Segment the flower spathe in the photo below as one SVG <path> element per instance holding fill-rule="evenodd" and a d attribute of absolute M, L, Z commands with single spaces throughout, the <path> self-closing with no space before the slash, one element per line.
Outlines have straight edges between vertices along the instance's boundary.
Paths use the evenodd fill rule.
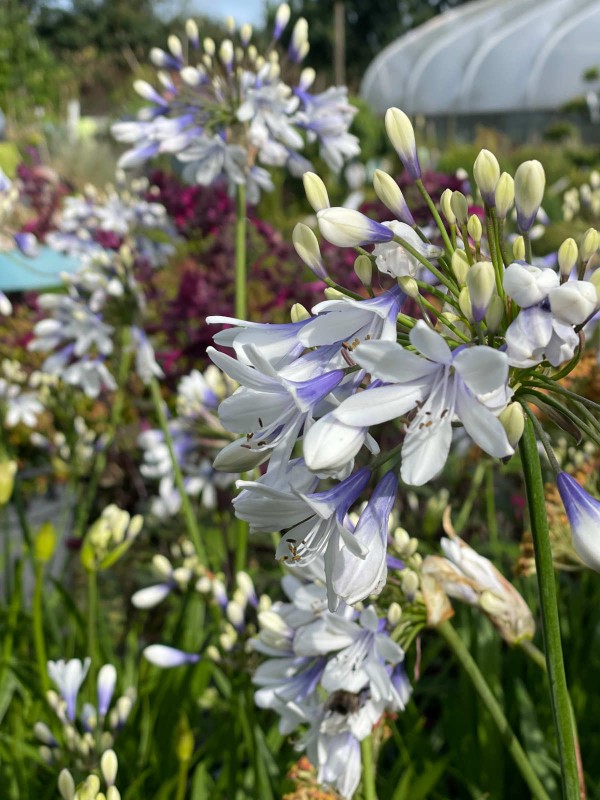
<path fill-rule="evenodd" d="M 568 517 L 572 533 L 575 550 L 585 564 L 596 572 L 600 572 L 600 501 L 586 492 L 576 480 L 566 472 L 561 472 L 557 477 L 557 486 Z"/>

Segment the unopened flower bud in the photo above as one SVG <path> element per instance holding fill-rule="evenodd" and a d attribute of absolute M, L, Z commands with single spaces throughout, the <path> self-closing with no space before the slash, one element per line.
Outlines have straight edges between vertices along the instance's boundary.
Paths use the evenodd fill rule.
<path fill-rule="evenodd" d="M 495 204 L 495 192 L 500 176 L 500 169 L 498 161 L 495 155 L 488 150 L 482 149 L 475 160 L 473 171 L 475 180 L 486 205 L 493 208 Z"/>
<path fill-rule="evenodd" d="M 195 21 L 191 18 L 186 21 L 185 26 L 186 35 L 188 39 L 193 45 L 194 47 L 198 47 L 199 38 L 199 34 L 198 27 Z"/>
<path fill-rule="evenodd" d="M 229 35 L 233 35 L 235 31 L 236 26 L 234 17 L 232 15 L 228 15 L 225 20 L 225 26 L 227 31 Z"/>
<path fill-rule="evenodd" d="M 410 298 L 415 299 L 419 296 L 419 289 L 418 285 L 416 281 L 413 277 L 409 276 L 400 276 L 397 280 L 399 286 L 402 291 Z"/>
<path fill-rule="evenodd" d="M 194 87 L 199 85 L 201 81 L 202 75 L 198 69 L 194 67 L 190 66 L 186 66 L 180 70 L 180 75 L 182 80 L 187 86 Z"/>
<path fill-rule="evenodd" d="M 303 305 L 299 303 L 295 303 L 292 307 L 290 311 L 290 317 L 292 322 L 295 323 L 309 319 L 311 315 L 308 311 Z"/>
<path fill-rule="evenodd" d="M 218 649 L 215 645 L 210 645 L 205 649 L 205 654 L 207 658 L 215 663 L 221 662 L 221 655 Z"/>
<path fill-rule="evenodd" d="M 121 795 L 119 791 L 116 786 L 111 786 L 107 788 L 106 796 L 106 800 L 121 800 Z"/>
<path fill-rule="evenodd" d="M 480 322 L 484 318 L 495 288 L 495 271 L 492 263 L 488 261 L 480 261 L 472 265 L 467 275 L 467 284 L 469 291 L 473 318 L 476 322 Z"/>
<path fill-rule="evenodd" d="M 592 275 L 590 279 L 590 283 L 595 287 L 597 295 L 598 302 L 600 302 L 600 269 L 597 269 Z"/>
<path fill-rule="evenodd" d="M 533 224 L 542 202 L 545 186 L 545 173 L 542 165 L 538 160 L 525 161 L 517 168 L 514 180 L 515 202 L 517 213 L 517 222 L 519 230 L 523 233 L 528 232 Z"/>
<path fill-rule="evenodd" d="M 216 51 L 216 46 L 214 41 L 211 37 L 206 37 L 203 41 L 203 47 L 204 53 L 211 57 L 213 57 Z"/>
<path fill-rule="evenodd" d="M 458 286 L 461 288 L 466 285 L 466 279 L 470 267 L 465 252 L 461 250 L 455 250 L 452 255 L 451 264 L 452 270 L 455 276 Z"/>
<path fill-rule="evenodd" d="M 302 17 L 299 18 L 294 26 L 289 47 L 289 56 L 293 63 L 300 63 L 308 52 L 308 23 L 306 19 Z"/>
<path fill-rule="evenodd" d="M 548 296 L 552 313 L 560 320 L 574 325 L 582 324 L 592 316 L 598 305 L 598 299 L 595 286 L 589 281 L 575 280 L 566 282 L 557 288 L 551 290 Z"/>
<path fill-rule="evenodd" d="M 412 569 L 404 569 L 401 574 L 401 587 L 404 594 L 409 598 L 413 596 L 419 587 L 419 577 Z"/>
<path fill-rule="evenodd" d="M 355 273 L 363 285 L 367 288 L 371 286 L 372 280 L 373 265 L 370 257 L 364 254 L 360 254 L 356 259 L 354 263 L 354 269 Z"/>
<path fill-rule="evenodd" d="M 375 171 L 373 182 L 373 186 L 378 197 L 385 206 L 401 221 L 411 226 L 415 224 L 414 219 L 407 205 L 402 192 L 396 181 L 387 173 L 379 169 Z"/>
<path fill-rule="evenodd" d="M 317 212 L 330 207 L 330 204 L 326 187 L 321 178 L 314 173 L 309 171 L 304 173 L 302 178 L 305 192 L 309 203 L 315 212 Z"/>
<path fill-rule="evenodd" d="M 252 37 L 253 30 L 251 25 L 248 23 L 244 23 L 240 29 L 240 39 L 244 48 L 248 45 Z"/>
<path fill-rule="evenodd" d="M 227 69 L 231 69 L 233 63 L 234 51 L 233 43 L 228 39 L 223 40 L 219 49 L 219 57 L 222 63 Z"/>
<path fill-rule="evenodd" d="M 448 223 L 452 225 L 456 224 L 456 217 L 452 209 L 451 200 L 453 192 L 451 189 L 447 188 L 442 192 L 440 199 L 440 205 L 442 212 Z"/>
<path fill-rule="evenodd" d="M 407 115 L 398 108 L 392 107 L 387 110 L 385 117 L 385 125 L 387 134 L 392 144 L 405 168 L 414 181 L 421 178 L 421 169 L 419 163 L 416 146 L 415 136 L 413 127 Z"/>
<path fill-rule="evenodd" d="M 167 43 L 170 51 L 175 58 L 180 59 L 183 53 L 181 42 L 177 36 L 172 34 L 168 38 Z"/>
<path fill-rule="evenodd" d="M 78 790 L 78 796 L 79 800 L 95 800 L 100 790 L 100 781 L 98 776 L 92 774 L 88 776 L 84 783 L 83 787 Z"/>
<path fill-rule="evenodd" d="M 52 523 L 48 521 L 42 524 L 38 530 L 35 538 L 34 547 L 34 557 L 37 562 L 42 563 L 47 563 L 52 557 L 54 553 L 56 545 L 56 534 L 55 529 Z"/>
<path fill-rule="evenodd" d="M 390 228 L 375 221 L 358 211 L 341 207 L 332 207 L 317 212 L 317 219 L 320 231 L 324 238 L 333 244 L 340 247 L 352 247 L 387 242 L 391 241 L 394 237 L 394 233 Z"/>
<path fill-rule="evenodd" d="M 297 223 L 292 234 L 292 241 L 295 249 L 300 258 L 319 279 L 326 280 L 327 274 L 321 256 L 319 244 L 315 234 L 308 226 L 303 223 Z"/>
<path fill-rule="evenodd" d="M 520 440 L 524 430 L 524 412 L 520 403 L 515 402 L 510 404 L 499 414 L 498 418 L 505 430 L 510 445 L 515 448 Z"/>
<path fill-rule="evenodd" d="M 485 316 L 485 320 L 487 328 L 490 333 L 496 333 L 500 328 L 504 315 L 504 303 L 501 297 L 497 294 L 493 294 L 487 309 Z"/>
<path fill-rule="evenodd" d="M 463 315 L 468 322 L 473 323 L 473 318 L 472 305 L 468 287 L 466 286 L 461 289 L 458 299 L 460 309 Z"/>
<path fill-rule="evenodd" d="M 316 75 L 316 71 L 310 67 L 305 67 L 301 72 L 299 79 L 298 85 L 301 91 L 308 91 L 314 82 Z"/>
<path fill-rule="evenodd" d="M 338 290 L 332 287 L 326 287 L 323 292 L 326 299 L 329 300 L 336 300 L 345 299 L 346 296 Z"/>
<path fill-rule="evenodd" d="M 290 19 L 291 11 L 290 6 L 286 3 L 279 5 L 275 15 L 275 23 L 273 33 L 273 39 L 278 40 Z"/>
<path fill-rule="evenodd" d="M 114 785 L 118 769 L 118 760 L 115 751 L 111 749 L 107 749 L 102 755 L 100 761 L 100 767 L 105 783 L 109 786 Z"/>
<path fill-rule="evenodd" d="M 498 181 L 495 192 L 495 199 L 496 213 L 499 219 L 504 220 L 514 204 L 515 191 L 514 190 L 514 178 L 508 173 L 503 171 Z"/>
<path fill-rule="evenodd" d="M 476 214 L 472 214 L 469 218 L 467 224 L 467 230 L 469 235 L 473 240 L 478 245 L 481 241 L 483 231 L 481 222 L 479 218 Z"/>
<path fill-rule="evenodd" d="M 0 507 L 4 506 L 10 499 L 12 495 L 14 487 L 14 480 L 17 470 L 17 462 L 13 460 L 5 460 L 0 462 Z"/>
<path fill-rule="evenodd" d="M 451 208 L 455 216 L 457 222 L 460 226 L 467 224 L 468 214 L 468 204 L 465 195 L 459 191 L 453 191 L 450 202 Z"/>
<path fill-rule="evenodd" d="M 63 800 L 74 800 L 75 794 L 75 785 L 74 780 L 68 769 L 62 769 L 58 778 L 58 789 Z"/>
<path fill-rule="evenodd" d="M 176 753 L 178 761 L 185 763 L 189 762 L 191 760 L 194 750 L 194 737 L 186 718 L 184 718 L 180 724 L 179 727 L 176 746 Z"/>
<path fill-rule="evenodd" d="M 580 249 L 581 259 L 583 263 L 587 262 L 598 249 L 600 245 L 600 235 L 595 228 L 589 228 L 584 234 L 581 242 Z"/>
<path fill-rule="evenodd" d="M 577 553 L 585 564 L 595 571 L 600 572 L 600 537 L 598 533 L 600 529 L 600 501 L 586 492 L 575 479 L 565 472 L 561 472 L 557 478 L 557 486 L 569 520 L 573 538 L 573 544 Z"/>
<path fill-rule="evenodd" d="M 579 254 L 577 244 L 573 238 L 567 238 L 560 246 L 558 250 L 558 263 L 562 279 L 567 279 L 577 264 Z"/>
<path fill-rule="evenodd" d="M 523 236 L 518 236 L 513 243 L 513 255 L 516 261 L 525 261 L 525 244 Z"/>
<path fill-rule="evenodd" d="M 387 620 L 391 627 L 395 627 L 399 622 L 401 618 L 402 614 L 402 609 L 399 603 L 394 601 L 390 604 L 387 615 Z"/>

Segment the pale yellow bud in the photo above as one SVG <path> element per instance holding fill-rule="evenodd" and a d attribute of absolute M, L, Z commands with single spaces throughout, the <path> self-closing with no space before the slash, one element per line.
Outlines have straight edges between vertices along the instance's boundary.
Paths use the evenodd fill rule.
<path fill-rule="evenodd" d="M 225 22 L 225 26 L 227 31 L 231 36 L 235 31 L 236 26 L 233 16 L 229 15 L 227 15 Z"/>
<path fill-rule="evenodd" d="M 476 322 L 480 322 L 484 317 L 495 289 L 495 271 L 492 263 L 488 261 L 479 261 L 472 265 L 467 275 L 467 284 L 469 291 L 473 318 Z"/>
<path fill-rule="evenodd" d="M 529 231 L 539 210 L 543 198 L 545 186 L 545 174 L 542 164 L 536 160 L 523 162 L 517 169 L 514 180 L 515 202 L 517 210 L 517 222 L 520 231 L 525 232 Z"/>
<path fill-rule="evenodd" d="M 170 35 L 167 41 L 169 49 L 172 54 L 175 58 L 180 58 L 182 55 L 182 47 L 181 42 L 178 37 L 174 35 Z"/>
<path fill-rule="evenodd" d="M 193 19 L 188 19 L 185 24 L 185 28 L 186 34 L 189 39 L 194 42 L 198 42 L 199 32 L 198 27 L 196 23 Z"/>
<path fill-rule="evenodd" d="M 34 545 L 34 557 L 37 562 L 42 563 L 47 563 L 52 557 L 54 553 L 56 545 L 56 534 L 55 529 L 52 523 L 48 521 L 41 525 L 36 535 Z"/>
<path fill-rule="evenodd" d="M 466 279 L 470 266 L 465 252 L 461 250 L 455 250 L 452 255 L 451 266 L 459 287 L 462 287 L 466 285 Z"/>
<path fill-rule="evenodd" d="M 308 226 L 303 223 L 297 223 L 292 234 L 292 242 L 297 253 L 302 260 L 313 272 L 317 277 L 324 281 L 327 275 L 321 256 L 319 244 L 315 234 Z"/>
<path fill-rule="evenodd" d="M 525 260 L 525 244 L 523 236 L 518 236 L 513 243 L 513 255 L 516 261 L 521 261 Z"/>
<path fill-rule="evenodd" d="M 118 760 L 115 751 L 111 749 L 107 749 L 102 755 L 100 761 L 100 768 L 105 782 L 108 786 L 112 786 L 115 782 L 118 769 Z"/>
<path fill-rule="evenodd" d="M 356 259 L 354 263 L 354 269 L 355 273 L 363 285 L 367 288 L 371 286 L 372 280 L 373 265 L 370 257 L 364 254 L 360 254 Z"/>
<path fill-rule="evenodd" d="M 10 499 L 12 495 L 14 487 L 14 480 L 17 470 L 17 462 L 13 460 L 6 460 L 1 462 L 0 463 L 0 507 L 4 506 Z"/>
<path fill-rule="evenodd" d="M 240 38 L 244 46 L 247 46 L 252 36 L 253 31 L 252 26 L 248 23 L 244 23 L 240 29 Z"/>
<path fill-rule="evenodd" d="M 402 571 L 401 587 L 404 594 L 409 597 L 415 594 L 419 586 L 419 577 L 412 569 L 406 569 Z"/>
<path fill-rule="evenodd" d="M 410 276 L 400 276 L 397 280 L 399 286 L 402 291 L 408 296 L 413 299 L 416 299 L 419 295 L 419 288 L 415 279 Z"/>
<path fill-rule="evenodd" d="M 303 183 L 305 192 L 309 203 L 315 212 L 331 207 L 330 204 L 326 187 L 321 178 L 313 172 L 306 172 L 303 176 Z"/>
<path fill-rule="evenodd" d="M 469 323 L 473 323 L 473 317 L 471 300 L 468 287 L 464 286 L 460 291 L 458 300 L 460 309 L 463 315 Z"/>
<path fill-rule="evenodd" d="M 579 255 L 577 244 L 573 238 L 567 238 L 560 246 L 558 252 L 558 262 L 561 276 L 567 279 L 577 264 Z"/>
<path fill-rule="evenodd" d="M 421 171 L 417 155 L 415 135 L 413 127 L 407 115 L 398 108 L 392 107 L 387 110 L 385 117 L 385 125 L 387 134 L 392 144 L 409 175 L 414 179 L 420 179 L 421 175 Z"/>
<path fill-rule="evenodd" d="M 58 789 L 63 800 L 74 800 L 75 792 L 75 785 L 74 780 L 70 772 L 66 769 L 62 769 L 58 778 Z"/>
<path fill-rule="evenodd" d="M 510 404 L 499 414 L 498 418 L 505 430 L 510 444 L 514 449 L 520 440 L 524 430 L 524 411 L 520 404 L 515 402 Z"/>
<path fill-rule="evenodd" d="M 205 54 L 211 57 L 215 55 L 216 49 L 215 43 L 213 39 L 207 36 L 203 41 L 203 47 Z"/>
<path fill-rule="evenodd" d="M 338 290 L 332 287 L 326 287 L 324 290 L 324 295 L 327 300 L 334 300 L 345 299 L 345 295 Z"/>
<path fill-rule="evenodd" d="M 488 150 L 482 149 L 478 155 L 474 163 L 474 177 L 484 201 L 488 206 L 493 207 L 495 203 L 495 192 L 500 176 L 500 169 L 498 161 L 495 155 Z"/>
<path fill-rule="evenodd" d="M 472 214 L 469 218 L 467 225 L 467 230 L 469 235 L 477 245 L 481 240 L 483 231 L 481 222 L 479 218 L 476 214 Z"/>
<path fill-rule="evenodd" d="M 387 615 L 387 619 L 390 626 L 395 627 L 400 621 L 402 614 L 402 607 L 395 601 L 390 604 Z"/>
<path fill-rule="evenodd" d="M 493 294 L 487 309 L 485 316 L 485 321 L 489 332 L 496 333 L 500 328 L 504 315 L 504 303 L 501 297 L 496 294 Z"/>
<path fill-rule="evenodd" d="M 464 225 L 467 223 L 468 215 L 468 206 L 466 198 L 462 192 L 454 191 L 452 194 L 450 202 L 451 208 L 459 225 Z"/>
<path fill-rule="evenodd" d="M 447 187 L 441 195 L 440 200 L 440 205 L 442 212 L 450 225 L 456 224 L 456 217 L 452 209 L 451 202 L 453 191 Z"/>
<path fill-rule="evenodd" d="M 496 212 L 499 219 L 505 219 L 508 213 L 514 204 L 514 179 L 509 173 L 503 172 L 499 178 L 495 193 L 495 198 Z"/>
<path fill-rule="evenodd" d="M 589 228 L 584 234 L 581 241 L 580 249 L 581 259 L 583 263 L 587 262 L 598 249 L 600 245 L 600 235 L 595 228 Z"/>
<path fill-rule="evenodd" d="M 194 750 L 194 737 L 186 718 L 181 723 L 180 722 L 176 746 L 176 753 L 177 757 L 180 762 L 188 762 L 191 760 Z"/>
<path fill-rule="evenodd" d="M 306 308 L 300 303 L 295 303 L 292 307 L 290 312 L 291 322 L 296 323 L 310 318 L 310 314 Z"/>

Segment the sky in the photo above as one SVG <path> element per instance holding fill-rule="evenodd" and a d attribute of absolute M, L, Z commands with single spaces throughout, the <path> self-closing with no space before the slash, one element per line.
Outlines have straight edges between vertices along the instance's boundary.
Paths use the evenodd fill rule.
<path fill-rule="evenodd" d="M 186 9 L 192 16 L 196 13 L 203 14 L 220 19 L 224 19 L 229 15 L 233 16 L 238 25 L 248 22 L 256 26 L 262 24 L 264 17 L 265 0 L 187 0 L 186 5 Z"/>

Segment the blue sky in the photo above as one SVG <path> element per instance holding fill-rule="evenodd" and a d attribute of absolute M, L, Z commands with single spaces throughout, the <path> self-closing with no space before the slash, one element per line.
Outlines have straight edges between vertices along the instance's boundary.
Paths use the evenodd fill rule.
<path fill-rule="evenodd" d="M 199 13 L 214 17 L 223 19 L 229 15 L 233 16 L 238 25 L 243 23 L 248 22 L 254 25 L 259 25 L 263 22 L 264 16 L 265 0 L 188 0 L 187 7 L 192 15 L 195 13 Z"/>

